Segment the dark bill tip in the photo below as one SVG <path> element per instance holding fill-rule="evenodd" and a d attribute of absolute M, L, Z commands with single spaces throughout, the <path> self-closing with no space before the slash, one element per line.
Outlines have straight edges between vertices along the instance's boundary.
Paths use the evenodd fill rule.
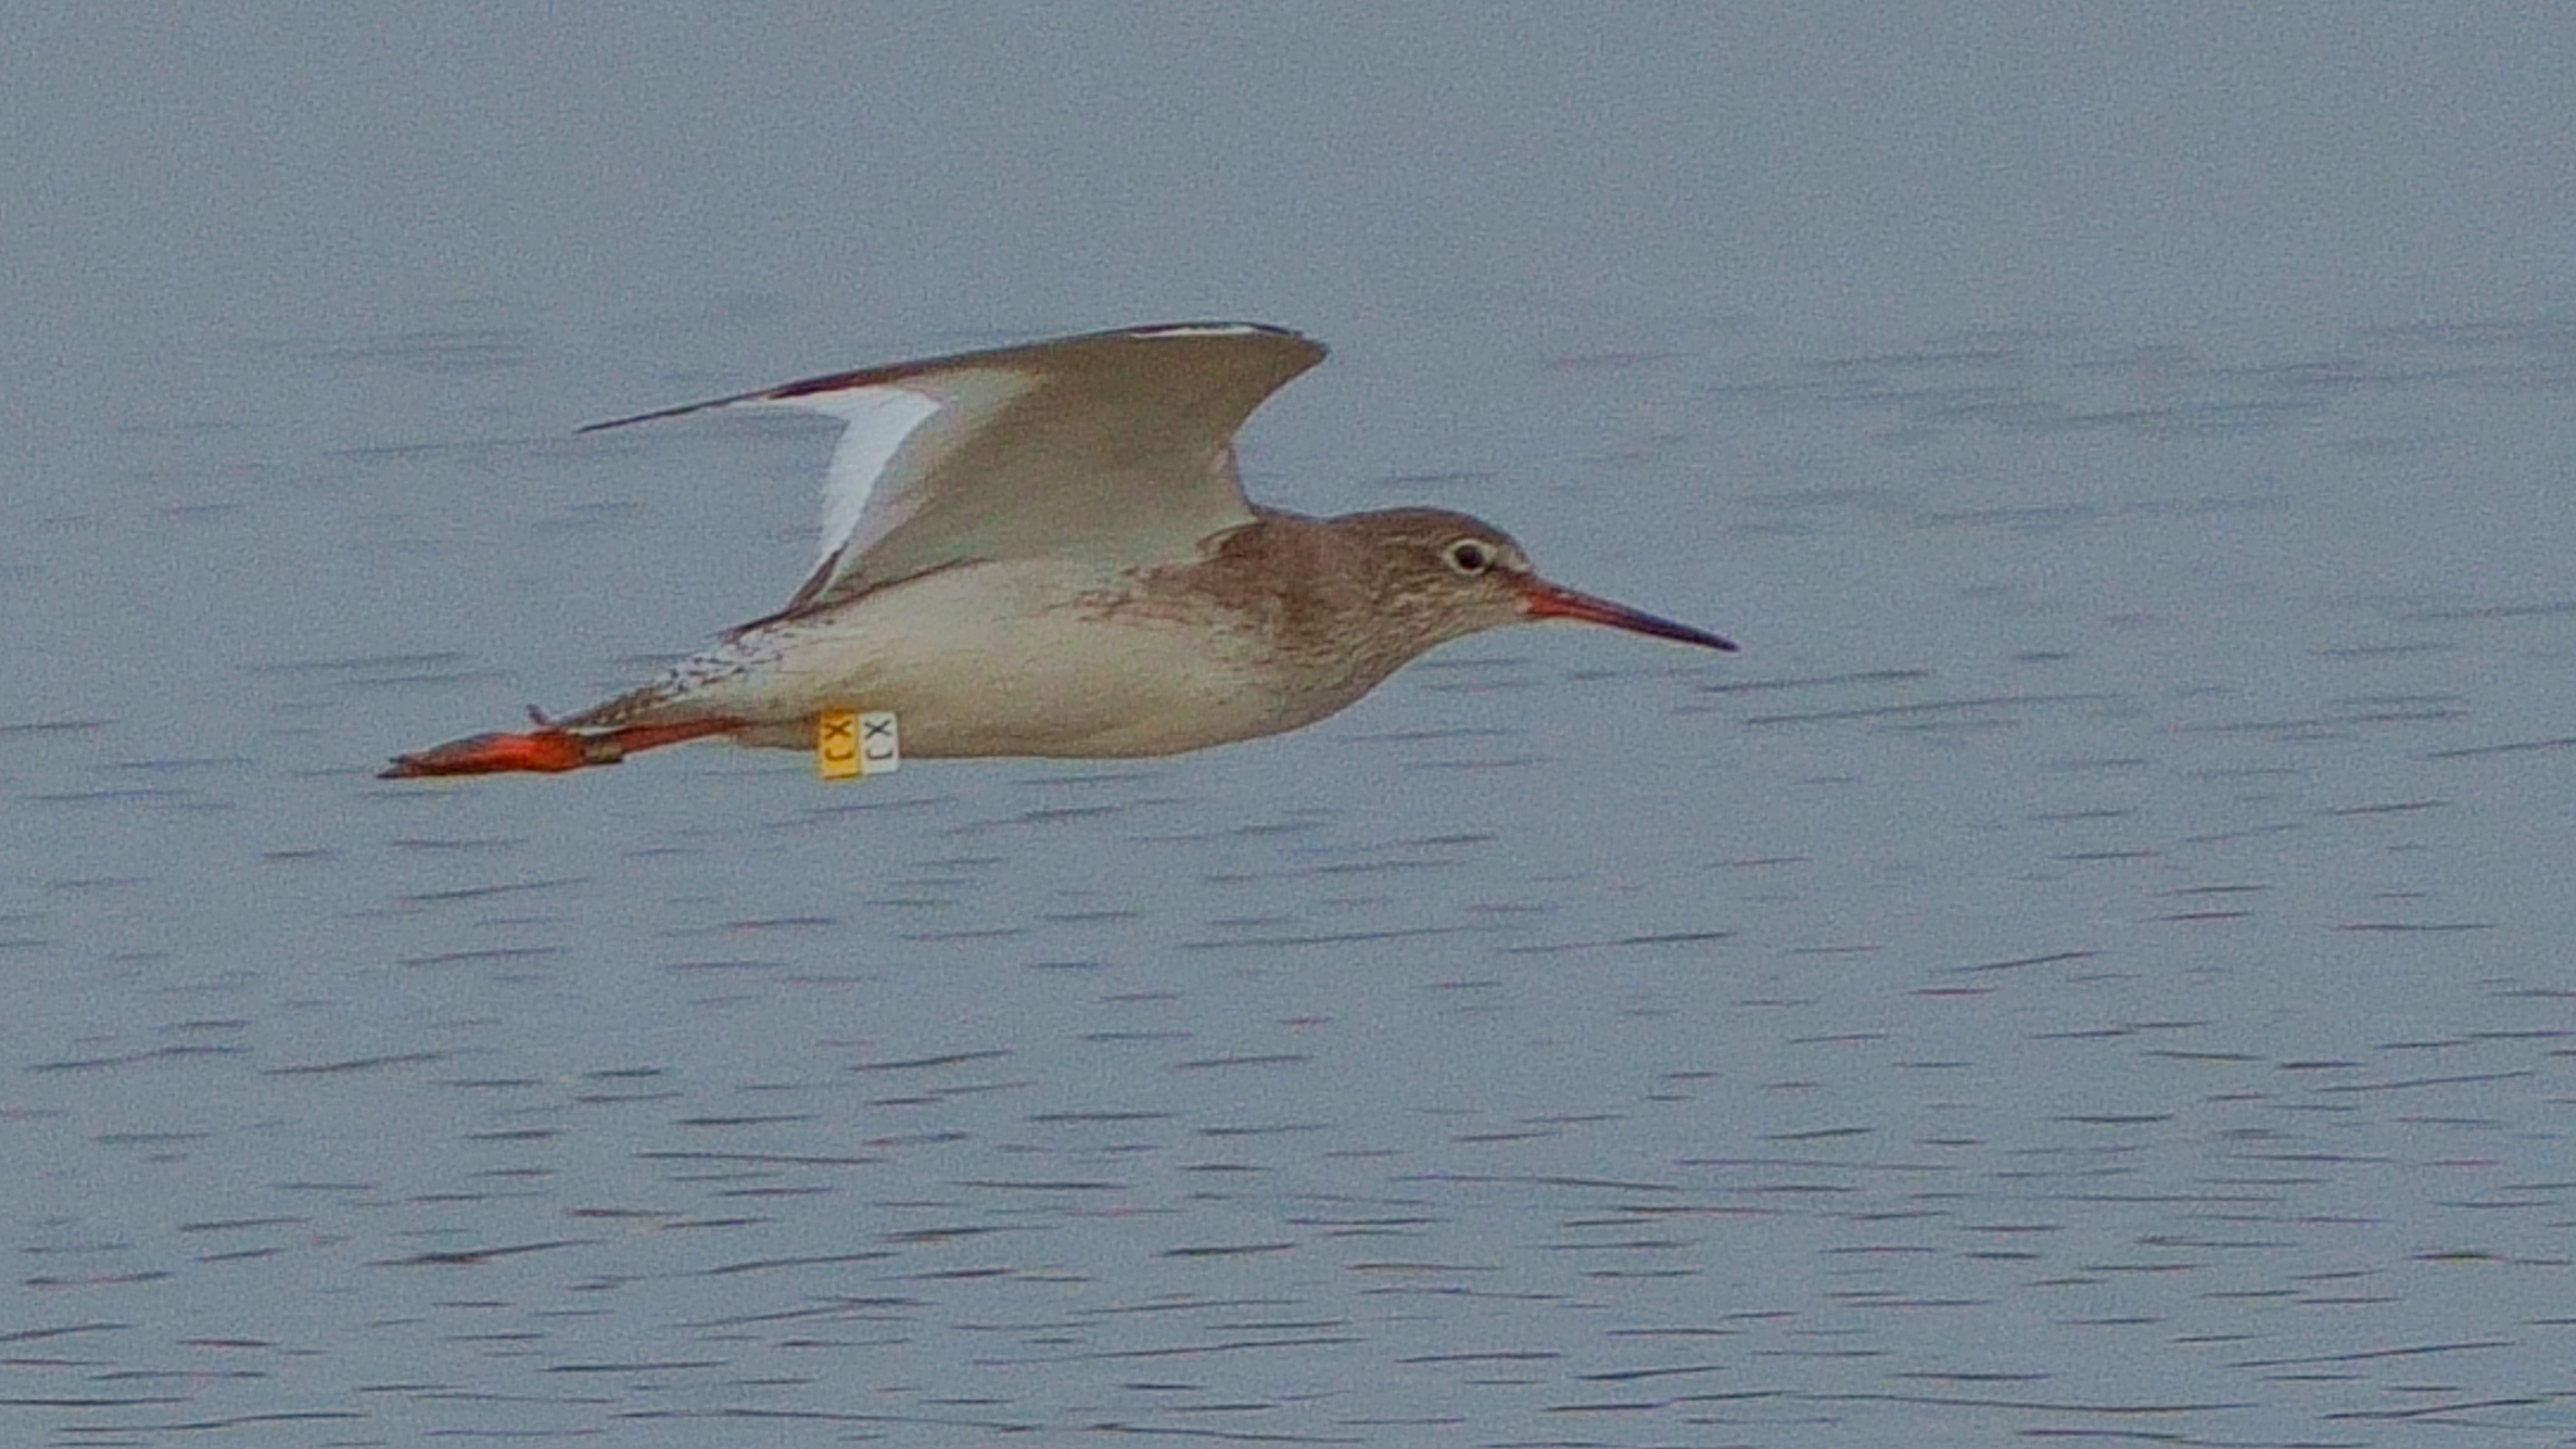
<path fill-rule="evenodd" d="M 1531 619 L 1565 619 L 1595 624 L 1726 652 L 1737 652 L 1739 646 L 1725 637 L 1540 580 L 1531 580 L 1522 593 L 1522 610 Z"/>

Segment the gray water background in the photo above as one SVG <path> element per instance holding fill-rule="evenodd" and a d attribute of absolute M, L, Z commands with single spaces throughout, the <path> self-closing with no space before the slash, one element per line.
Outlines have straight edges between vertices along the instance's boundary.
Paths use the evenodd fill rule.
<path fill-rule="evenodd" d="M 1409 1444 L 2563 1444 L 2576 1440 L 2576 895 L 2567 888 L 2576 775 L 2576 192 L 2576 34 L 2556 7 L 1644 7 L 1472 9 L 432 7 L 389 19 L 323 7 L 25 8 L 0 47 L 0 607 L 11 657 L 0 698 L 0 1439 L 27 1445 L 1220 1441 Z M 1314 512 L 1435 501 L 1503 522 L 1561 579 L 1742 638 L 1732 660 L 1567 628 L 1455 645 L 1319 728 L 1170 762 L 949 764 L 828 788 L 798 758 L 694 746 L 580 776 L 421 787 L 371 779 L 384 754 L 589 700 L 781 599 L 805 565 L 825 429 L 783 418 L 573 437 L 579 423 L 820 370 L 1087 328 L 1215 315 L 1296 325 L 1337 348 L 1246 433 L 1254 495 Z"/>

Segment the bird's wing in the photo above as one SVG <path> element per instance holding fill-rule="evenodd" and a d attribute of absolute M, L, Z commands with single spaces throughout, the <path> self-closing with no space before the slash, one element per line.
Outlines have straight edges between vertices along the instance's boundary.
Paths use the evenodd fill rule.
<path fill-rule="evenodd" d="M 838 417 L 845 425 L 825 477 L 821 556 L 782 613 L 805 612 L 949 564 L 983 559 L 1050 556 L 1139 564 L 1195 558 L 1200 540 L 1253 519 L 1232 467 L 1231 438 L 1259 402 L 1325 356 L 1323 346 L 1293 332 L 1250 323 L 1201 323 L 1106 332 L 835 374 L 593 425 L 586 432 L 723 407 L 763 405 L 802 408 Z"/>

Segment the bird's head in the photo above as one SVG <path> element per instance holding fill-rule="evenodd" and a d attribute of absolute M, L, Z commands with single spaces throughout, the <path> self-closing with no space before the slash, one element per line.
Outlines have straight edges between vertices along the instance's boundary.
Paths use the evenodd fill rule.
<path fill-rule="evenodd" d="M 1334 521 L 1374 553 L 1380 606 L 1386 614 L 1406 620 L 1425 647 L 1493 628 L 1556 619 L 1591 623 L 1728 652 L 1738 647 L 1726 638 L 1559 585 L 1540 577 L 1522 546 L 1501 530 L 1472 516 L 1440 509 L 1404 508 L 1344 516 Z"/>

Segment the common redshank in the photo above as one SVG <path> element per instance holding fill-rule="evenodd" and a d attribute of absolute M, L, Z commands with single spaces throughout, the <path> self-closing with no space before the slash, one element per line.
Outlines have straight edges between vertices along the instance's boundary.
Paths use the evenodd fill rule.
<path fill-rule="evenodd" d="M 1730 640 L 1545 581 L 1510 536 L 1466 514 L 1416 506 L 1317 518 L 1249 503 L 1239 483 L 1232 438 L 1259 403 L 1326 355 L 1323 346 L 1291 331 L 1248 323 L 1194 323 L 1105 332 L 846 372 L 592 425 L 586 432 L 720 408 L 775 405 L 825 412 L 845 424 L 825 477 L 820 560 L 781 610 L 733 629 L 644 686 L 559 720 L 531 711 L 534 729 L 474 736 L 395 758 L 384 778 L 578 769 L 678 741 L 718 735 L 749 746 L 816 749 L 818 733 L 862 710 L 896 716 L 903 753 L 916 757 L 1121 757 L 1177 753 L 1297 728 L 1346 708 L 1414 657 L 1447 641 L 1504 625 L 1567 618 L 1730 652 Z"/>

